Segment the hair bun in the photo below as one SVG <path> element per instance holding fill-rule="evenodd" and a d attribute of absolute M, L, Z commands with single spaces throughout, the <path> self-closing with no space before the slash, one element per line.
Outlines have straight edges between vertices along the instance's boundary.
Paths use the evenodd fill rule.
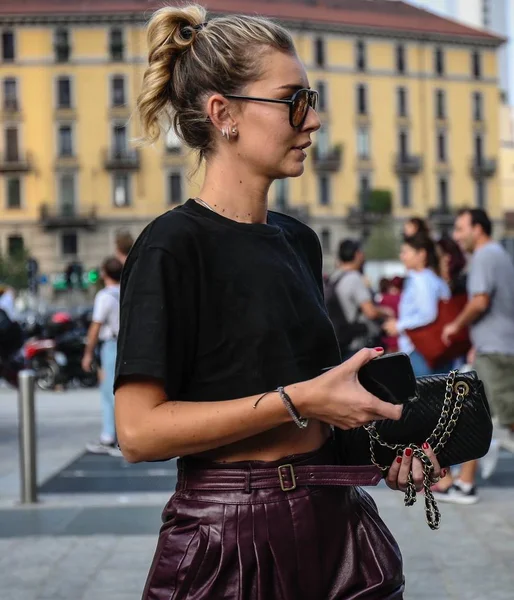
<path fill-rule="evenodd" d="M 180 28 L 180 36 L 185 40 L 189 41 L 193 37 L 194 33 L 197 33 L 207 26 L 208 22 L 206 22 L 195 25 L 192 25 L 188 23 Z"/>

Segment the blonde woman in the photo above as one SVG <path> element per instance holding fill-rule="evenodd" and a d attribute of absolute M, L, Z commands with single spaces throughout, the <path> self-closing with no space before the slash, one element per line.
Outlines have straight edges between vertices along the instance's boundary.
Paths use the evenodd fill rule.
<path fill-rule="evenodd" d="M 120 447 L 128 461 L 153 461 L 179 457 L 177 490 L 164 510 L 162 530 L 143 595 L 144 600 L 213 599 L 305 600 L 402 598 L 404 584 L 400 551 L 369 496 L 356 485 L 377 481 L 374 467 L 350 469 L 341 465 L 332 441 L 331 426 L 350 429 L 376 419 L 401 417 L 401 407 L 381 402 L 360 387 L 356 374 L 360 367 L 383 352 L 366 348 L 342 365 L 321 375 L 322 369 L 341 361 L 335 336 L 324 307 L 320 245 L 314 232 L 300 221 L 267 209 L 268 190 L 275 179 L 302 175 L 309 145 L 320 124 L 315 108 L 317 98 L 286 29 L 263 18 L 240 16 L 206 19 L 204 8 L 193 6 L 160 9 L 152 18 L 148 27 L 149 63 L 138 104 L 143 127 L 150 141 L 155 141 L 168 114 L 178 135 L 205 161 L 205 178 L 199 196 L 156 219 L 140 236 L 126 262 L 122 284 L 121 322 L 116 383 L 116 421 Z M 408 453 L 390 468 L 387 484 L 404 491 L 411 468 L 416 482 L 421 483 L 421 467 Z M 437 476 L 440 468 L 429 450 Z"/>

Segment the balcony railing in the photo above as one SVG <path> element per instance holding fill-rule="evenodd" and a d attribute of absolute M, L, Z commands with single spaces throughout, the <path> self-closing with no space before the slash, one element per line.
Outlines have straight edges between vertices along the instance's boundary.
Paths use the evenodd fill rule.
<path fill-rule="evenodd" d="M 140 166 L 140 158 L 138 149 L 120 149 L 112 148 L 105 151 L 104 160 L 104 165 L 106 170 L 138 170 Z"/>
<path fill-rule="evenodd" d="M 31 170 L 32 166 L 31 156 L 29 152 L 13 151 L 9 151 L 0 155 L 0 172 L 26 172 Z"/>
<path fill-rule="evenodd" d="M 423 167 L 423 161 L 422 157 L 418 155 L 402 154 L 398 154 L 395 159 L 395 167 L 396 173 L 401 174 L 410 174 L 414 175 L 419 173 Z"/>
<path fill-rule="evenodd" d="M 363 206 L 359 207 L 351 207 L 346 220 L 348 227 L 358 229 L 368 227 L 382 222 L 387 215 L 385 213 L 373 212 L 369 211 Z"/>
<path fill-rule="evenodd" d="M 98 219 L 95 207 L 79 209 L 71 205 L 65 205 L 61 207 L 51 207 L 46 204 L 40 205 L 40 224 L 47 230 L 71 227 L 76 228 L 81 228 L 91 230 L 95 229 L 98 223 Z"/>
<path fill-rule="evenodd" d="M 20 108 L 19 103 L 17 98 L 5 98 L 4 101 L 3 106 L 3 110 L 6 112 L 19 112 Z"/>
<path fill-rule="evenodd" d="M 470 169 L 473 177 L 477 179 L 487 177 L 491 177 L 495 175 L 497 168 L 497 160 L 494 158 L 472 157 L 471 162 Z"/>
<path fill-rule="evenodd" d="M 436 208 L 430 209 L 428 213 L 429 220 L 437 226 L 452 226 L 455 220 L 455 214 L 449 207 L 441 206 Z"/>
<path fill-rule="evenodd" d="M 327 150 L 321 150 L 318 146 L 314 146 L 312 152 L 314 169 L 319 172 L 336 172 L 341 169 L 342 161 L 342 149 L 341 145 L 337 145 Z"/>

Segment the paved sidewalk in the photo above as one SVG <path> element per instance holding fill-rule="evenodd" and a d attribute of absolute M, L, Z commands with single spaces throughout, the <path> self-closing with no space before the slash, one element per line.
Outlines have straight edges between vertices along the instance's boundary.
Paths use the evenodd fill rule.
<path fill-rule="evenodd" d="M 45 494 L 35 508 L 18 506 L 18 468 L 15 395 L 0 389 L 0 599 L 7 600 L 139 600 L 156 542 L 160 512 L 169 494 L 164 492 L 89 494 Z M 433 532 L 425 525 L 422 496 L 414 508 L 403 508 L 401 495 L 382 488 L 372 490 L 384 519 L 397 537 L 404 555 L 407 584 L 406 600 L 514 600 L 514 488 L 511 484 L 514 458 L 504 452 L 502 456 L 502 473 L 481 490 L 481 503 L 466 507 L 440 505 L 443 519 L 441 531 Z M 40 461 L 40 484 L 81 454 L 86 441 L 98 435 L 99 403 L 96 391 L 77 391 L 61 394 L 37 394 Z"/>

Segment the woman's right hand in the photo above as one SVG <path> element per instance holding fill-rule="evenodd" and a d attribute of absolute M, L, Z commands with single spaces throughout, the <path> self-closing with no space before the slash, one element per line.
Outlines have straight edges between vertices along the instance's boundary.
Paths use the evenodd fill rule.
<path fill-rule="evenodd" d="M 384 402 L 367 391 L 360 383 L 358 379 L 358 372 L 366 363 L 383 354 L 383 349 L 366 349 L 360 351 L 342 364 L 303 384 L 307 386 L 302 394 L 306 399 L 298 409 L 302 416 L 319 420 L 338 427 L 345 430 L 360 427 L 373 421 L 387 419 L 400 420 L 402 412 L 402 406 Z"/>

